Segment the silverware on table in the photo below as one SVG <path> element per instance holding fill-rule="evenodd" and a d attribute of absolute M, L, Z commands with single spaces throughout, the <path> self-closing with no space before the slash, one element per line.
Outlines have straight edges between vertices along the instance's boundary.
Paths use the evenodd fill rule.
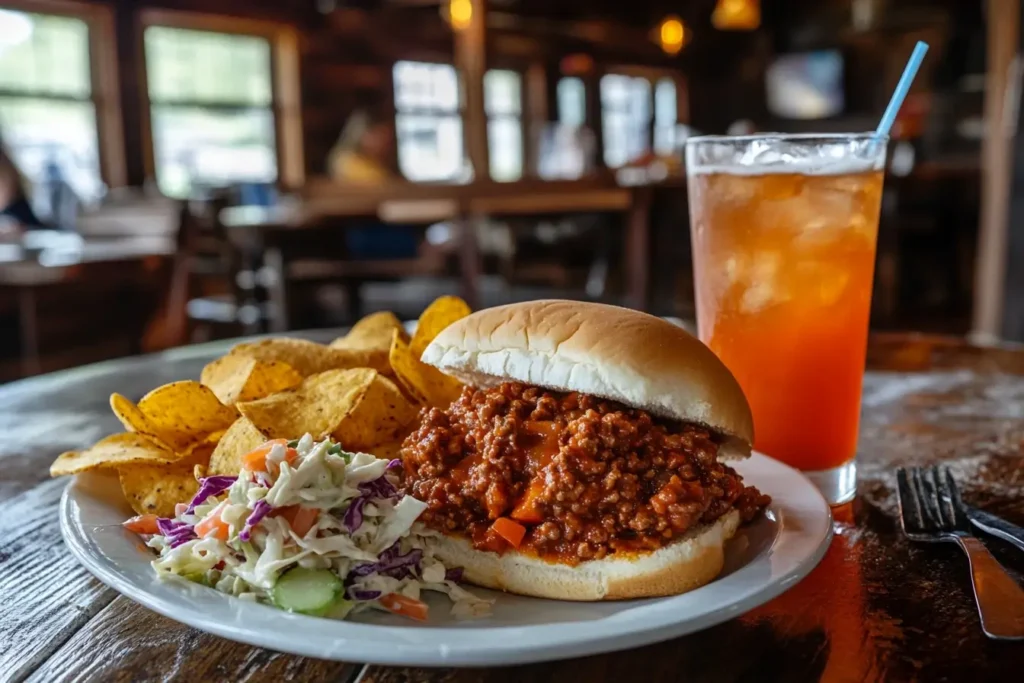
<path fill-rule="evenodd" d="M 1010 543 L 1024 551 L 1024 529 L 1004 520 L 997 516 L 982 510 L 965 505 L 964 508 L 968 518 L 976 528 L 990 535 Z"/>
<path fill-rule="evenodd" d="M 975 598 L 984 632 L 990 638 L 1011 640 L 1024 639 L 1024 591 L 993 557 L 978 538 L 974 536 L 956 485 L 950 473 L 934 467 L 929 469 L 919 468 L 901 468 L 897 470 L 898 495 L 901 523 L 907 537 L 913 541 L 957 543 L 968 556 Z"/>

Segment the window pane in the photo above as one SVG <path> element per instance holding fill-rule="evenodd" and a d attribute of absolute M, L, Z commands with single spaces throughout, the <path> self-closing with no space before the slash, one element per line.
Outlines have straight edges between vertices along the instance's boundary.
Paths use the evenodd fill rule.
<path fill-rule="evenodd" d="M 145 29 L 145 43 L 149 98 L 156 103 L 202 103 L 259 106 L 269 106 L 272 101 L 270 43 L 262 37 L 216 33 L 155 26 Z"/>
<path fill-rule="evenodd" d="M 0 127 L 3 131 L 4 142 L 9 148 L 16 163 L 31 185 L 38 187 L 46 181 L 48 165 L 55 164 L 61 174 L 81 200 L 90 201 L 97 199 L 102 193 L 99 168 L 96 118 L 93 102 L 58 101 L 0 97 Z"/>
<path fill-rule="evenodd" d="M 522 175 L 522 128 L 520 119 L 515 117 L 493 119 L 488 122 L 488 140 L 490 173 L 493 180 L 503 182 L 518 180 Z"/>
<path fill-rule="evenodd" d="M 646 78 L 609 74 L 603 77 L 600 84 L 602 104 L 602 127 L 604 135 L 604 151 L 605 163 L 612 168 L 619 167 L 644 155 L 650 148 L 649 138 L 651 130 L 651 84 Z"/>
<path fill-rule="evenodd" d="M 423 63 L 406 61 L 395 62 L 393 70 L 396 109 L 400 112 L 414 110 L 428 110 L 438 112 L 458 112 L 460 104 L 460 98 L 457 74 L 452 65 Z"/>
<path fill-rule="evenodd" d="M 86 22 L 73 18 L 0 10 L 0 90 L 88 99 L 91 90 L 88 33 Z"/>
<path fill-rule="evenodd" d="M 559 121 L 564 124 L 572 126 L 583 126 L 586 119 L 586 93 L 584 83 L 580 78 L 572 77 L 565 77 L 560 79 L 557 85 L 557 100 Z"/>
<path fill-rule="evenodd" d="M 415 181 L 437 181 L 454 179 L 463 168 L 462 120 L 459 115 L 444 116 L 405 114 L 399 113 L 396 118 L 399 166 L 406 178 Z"/>
<path fill-rule="evenodd" d="M 198 187 L 227 185 L 242 182 L 275 182 L 277 175 L 273 113 L 269 110 L 259 108 L 229 111 L 167 105 L 155 105 L 152 110 L 153 141 L 158 183 L 163 192 L 171 196 L 185 197 Z"/>
<path fill-rule="evenodd" d="M 484 78 L 484 96 L 485 110 L 488 115 L 500 115 L 504 114 L 517 115 L 521 112 L 521 77 L 517 72 L 509 70 L 497 70 L 493 69 L 486 72 Z"/>
<path fill-rule="evenodd" d="M 675 83 L 670 79 L 665 78 L 658 82 L 655 91 L 655 121 L 657 126 L 670 126 L 676 124 L 677 114 L 676 107 L 677 103 Z"/>

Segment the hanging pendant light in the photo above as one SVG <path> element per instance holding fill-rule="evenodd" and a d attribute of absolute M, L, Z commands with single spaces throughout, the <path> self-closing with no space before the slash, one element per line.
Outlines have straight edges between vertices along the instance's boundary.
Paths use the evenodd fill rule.
<path fill-rule="evenodd" d="M 449 1 L 440 3 L 439 11 L 443 19 L 456 31 L 461 31 L 467 29 L 472 21 L 474 9 L 472 0 L 447 0 Z"/>
<path fill-rule="evenodd" d="M 718 30 L 739 30 L 748 31 L 757 29 L 760 24 L 760 0 L 719 0 L 712 15 L 712 23 Z"/>
<path fill-rule="evenodd" d="M 656 40 L 664 52 L 670 55 L 677 55 L 689 40 L 689 32 L 679 17 L 673 16 L 668 16 L 660 23 L 656 32 Z"/>

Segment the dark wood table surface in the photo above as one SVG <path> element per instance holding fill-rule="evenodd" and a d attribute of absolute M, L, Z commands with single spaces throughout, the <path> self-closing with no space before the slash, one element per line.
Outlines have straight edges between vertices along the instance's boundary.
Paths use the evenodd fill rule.
<path fill-rule="evenodd" d="M 778 598 L 734 620 L 697 634 L 629 651 L 558 662 L 488 669 L 408 669 L 360 665 L 355 651 L 349 664 L 286 655 L 227 641 L 163 618 L 105 587 L 79 566 L 64 547 L 58 527 L 57 502 L 67 481 L 47 479 L 49 462 L 63 450 L 87 445 L 118 427 L 106 404 L 108 395 L 115 390 L 135 399 L 157 384 L 196 376 L 204 363 L 227 345 L 190 346 L 153 357 L 110 362 L 0 386 L 0 680 L 5 681 L 315 681 L 503 683 L 517 681 L 1004 681 L 1021 680 L 1024 643 L 990 642 L 980 631 L 964 558 L 954 545 L 910 545 L 899 532 L 893 468 L 902 464 L 945 463 L 962 483 L 967 501 L 1024 526 L 1024 349 L 970 347 L 956 340 L 903 336 L 872 338 L 860 441 L 858 496 L 854 503 L 835 510 L 835 540 L 820 565 L 802 582 Z M 1024 553 L 993 540 L 989 549 L 1019 580 L 1024 569 Z"/>

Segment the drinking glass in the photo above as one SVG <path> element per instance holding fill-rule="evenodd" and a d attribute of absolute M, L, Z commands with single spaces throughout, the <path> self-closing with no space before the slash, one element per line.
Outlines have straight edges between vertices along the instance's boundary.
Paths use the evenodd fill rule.
<path fill-rule="evenodd" d="M 777 135 L 691 138 L 686 144 L 686 154 L 699 336 L 733 372 L 745 392 L 754 414 L 755 449 L 800 469 L 815 482 L 831 505 L 849 501 L 855 493 L 857 439 L 885 155 L 886 139 L 869 133 L 834 135 Z"/>

